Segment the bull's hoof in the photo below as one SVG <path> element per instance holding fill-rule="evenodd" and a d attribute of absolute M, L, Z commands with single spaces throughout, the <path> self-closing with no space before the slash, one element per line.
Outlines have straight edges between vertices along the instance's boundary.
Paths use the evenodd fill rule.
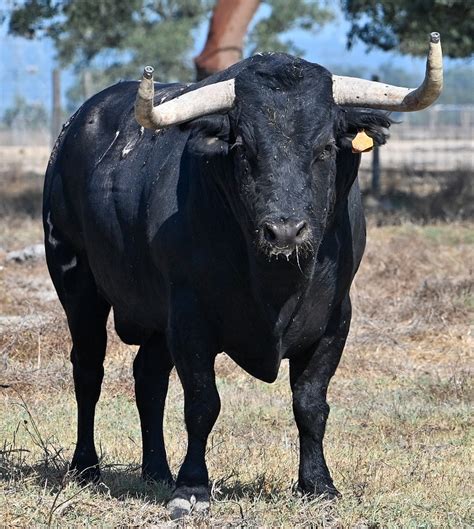
<path fill-rule="evenodd" d="M 210 505 L 210 497 L 208 488 L 204 486 L 189 487 L 187 486 L 181 486 L 176 489 L 167 505 L 169 515 L 172 520 L 177 520 L 193 513 L 204 515 L 209 511 Z"/>

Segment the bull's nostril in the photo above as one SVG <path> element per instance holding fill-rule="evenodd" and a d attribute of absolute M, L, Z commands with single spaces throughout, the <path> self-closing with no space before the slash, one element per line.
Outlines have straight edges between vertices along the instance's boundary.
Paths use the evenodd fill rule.
<path fill-rule="evenodd" d="M 274 247 L 288 248 L 300 244 L 304 239 L 308 231 L 308 226 L 306 221 L 293 219 L 290 218 L 283 221 L 271 221 L 264 222 L 262 227 L 264 239 Z"/>
<path fill-rule="evenodd" d="M 302 238 L 307 230 L 307 224 L 305 221 L 301 221 L 301 222 L 297 224 L 296 229 L 297 229 L 296 236 L 298 238 Z"/>
<path fill-rule="evenodd" d="M 275 242 L 277 239 L 277 235 L 275 231 L 275 227 L 268 223 L 265 223 L 264 228 L 264 235 L 268 242 Z"/>

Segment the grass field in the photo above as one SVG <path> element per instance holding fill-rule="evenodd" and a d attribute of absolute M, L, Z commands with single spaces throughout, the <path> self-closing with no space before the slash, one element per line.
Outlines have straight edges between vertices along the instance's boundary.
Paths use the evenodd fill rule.
<path fill-rule="evenodd" d="M 398 226 L 369 226 L 367 251 L 353 290 L 354 319 L 344 357 L 328 391 L 331 410 L 325 442 L 327 459 L 342 497 L 337 502 L 306 501 L 291 494 L 297 473 L 297 436 L 292 417 L 287 365 L 283 367 L 276 383 L 269 385 L 253 380 L 223 355 L 218 361 L 218 385 L 224 407 L 209 442 L 208 456 L 213 500 L 210 518 L 186 520 L 184 527 L 207 527 L 451 528 L 472 527 L 472 406 L 474 395 L 472 381 L 474 294 L 474 225 L 469 223 L 418 225 L 403 223 Z M 169 525 L 164 503 L 171 491 L 145 484 L 139 479 L 140 435 L 130 366 L 136 349 L 119 343 L 111 328 L 103 392 L 98 407 L 96 438 L 102 460 L 103 484 L 81 488 L 65 472 L 74 447 L 75 409 L 71 369 L 68 359 L 70 344 L 63 316 L 42 261 L 22 265 L 4 261 L 4 253 L 41 240 L 38 181 L 31 176 L 0 188 L 0 415 L 0 525 L 8 527 L 71 527 L 78 526 L 131 527 Z M 172 470 L 176 473 L 185 452 L 181 386 L 173 372 L 166 414 L 166 438 Z"/>

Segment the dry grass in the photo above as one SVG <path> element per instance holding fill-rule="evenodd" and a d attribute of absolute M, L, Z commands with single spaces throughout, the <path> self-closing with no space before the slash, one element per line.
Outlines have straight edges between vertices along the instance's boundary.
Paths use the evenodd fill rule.
<path fill-rule="evenodd" d="M 40 218 L 43 177 L 37 173 L 25 173 L 18 169 L 4 173 L 0 172 L 0 260 L 3 252 L 23 247 L 32 242 L 42 241 L 42 228 Z"/>
<path fill-rule="evenodd" d="M 208 455 L 214 502 L 210 519 L 186 521 L 186 526 L 315 527 L 338 528 L 472 527 L 470 467 L 473 429 L 470 414 L 474 394 L 469 380 L 472 358 L 474 231 L 473 224 L 405 225 L 369 228 L 369 245 L 353 291 L 354 319 L 351 333 L 342 363 L 330 387 L 331 412 L 326 439 L 327 458 L 343 498 L 334 503 L 296 499 L 291 491 L 297 472 L 297 436 L 292 417 L 287 368 L 284 364 L 276 384 L 269 385 L 254 381 L 224 356 L 218 360 L 218 384 L 224 407 L 210 440 Z M 48 278 L 44 263 L 25 265 L 7 263 L 0 271 L 0 401 L 2 422 L 0 438 L 0 521 L 8 527 L 52 526 L 57 527 L 87 526 L 124 527 L 168 525 L 164 503 L 170 491 L 142 483 L 139 477 L 140 441 L 138 417 L 134 402 L 131 370 L 134 348 L 123 346 L 111 331 L 103 393 L 98 407 L 97 440 L 104 470 L 102 483 L 96 487 L 79 487 L 65 474 L 74 446 L 75 406 L 68 355 L 70 344 L 64 319 Z M 181 387 L 173 373 L 166 415 L 166 437 L 172 469 L 176 473 L 185 451 Z M 0 245 L 9 250 L 40 239 L 37 214 L 17 213 L 7 205 L 0 222 Z M 18 182 L 19 188 L 9 188 L 10 198 L 26 184 Z"/>

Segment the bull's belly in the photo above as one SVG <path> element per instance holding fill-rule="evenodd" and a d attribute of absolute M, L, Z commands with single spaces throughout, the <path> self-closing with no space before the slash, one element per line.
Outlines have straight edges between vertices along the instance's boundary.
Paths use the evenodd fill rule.
<path fill-rule="evenodd" d="M 265 382 L 271 383 L 275 381 L 277 377 L 282 359 L 276 350 L 269 350 L 264 353 L 262 351 L 225 348 L 225 353 L 238 365 L 250 375 Z"/>
<path fill-rule="evenodd" d="M 114 322 L 115 330 L 121 340 L 128 345 L 140 345 L 144 343 L 149 339 L 151 335 L 158 331 L 149 327 L 144 327 L 131 319 L 126 313 L 122 313 L 118 308 L 114 308 Z"/>
<path fill-rule="evenodd" d="M 113 267 L 98 267 L 97 273 L 91 265 L 98 289 L 101 294 L 110 304 L 113 310 L 116 330 L 120 338 L 126 343 L 135 344 L 142 343 L 141 336 L 149 336 L 151 332 L 164 332 L 167 319 L 167 305 L 164 288 L 160 288 L 159 280 L 149 274 L 127 273 L 127 266 Z M 104 269 L 108 273 L 101 273 Z"/>

